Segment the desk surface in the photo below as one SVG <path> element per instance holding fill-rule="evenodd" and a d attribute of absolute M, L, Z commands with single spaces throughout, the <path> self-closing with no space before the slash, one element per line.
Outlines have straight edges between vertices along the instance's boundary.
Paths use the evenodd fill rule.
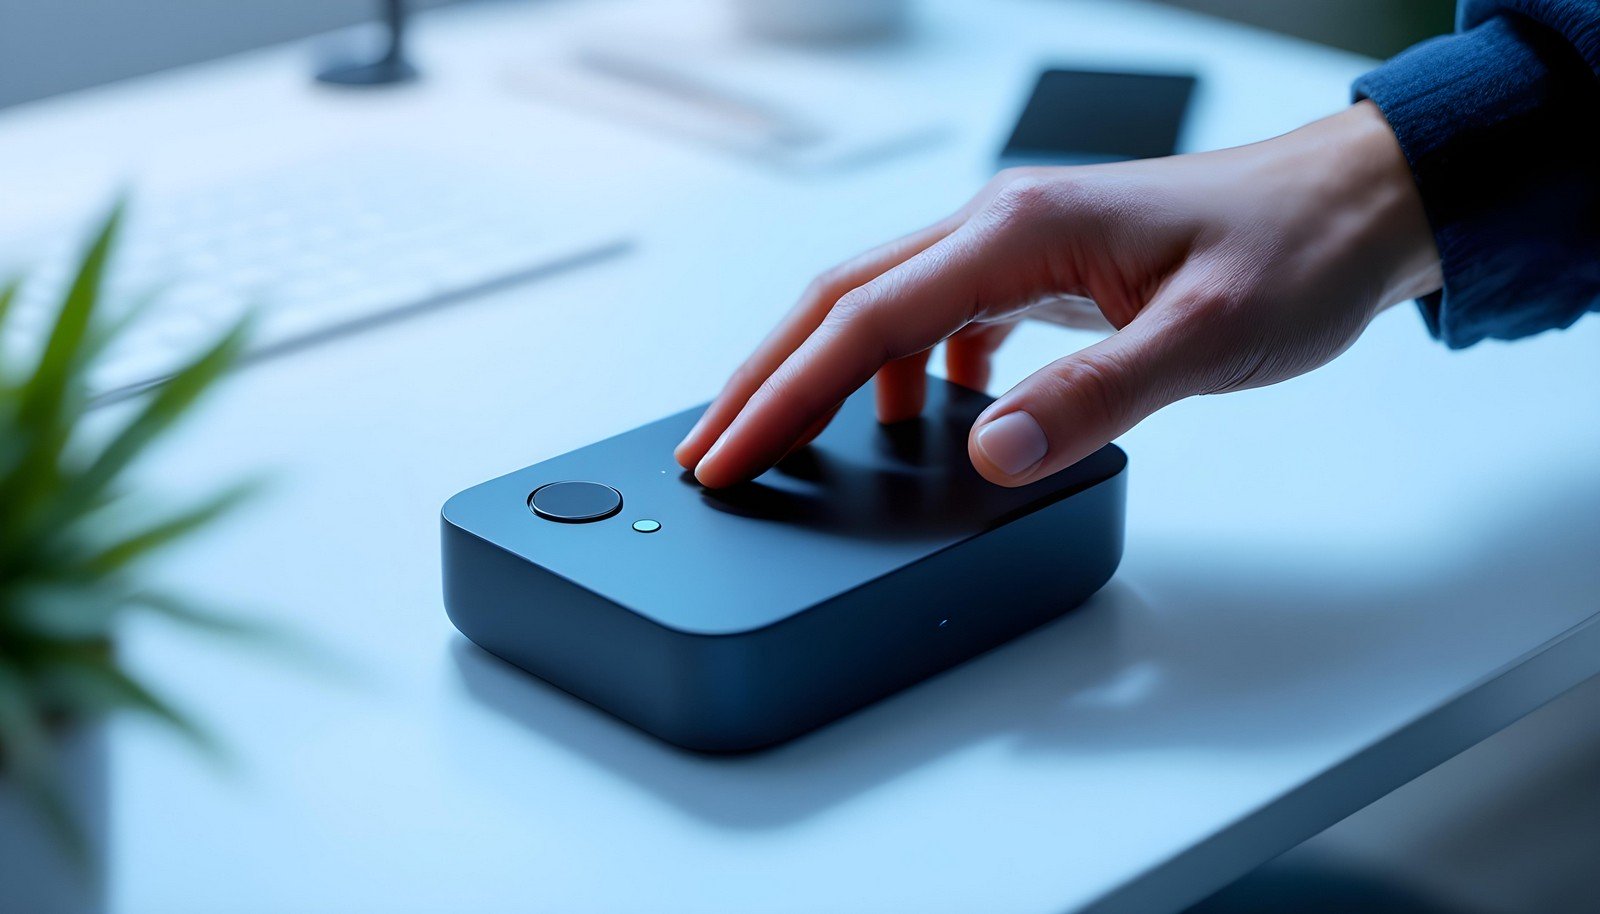
<path fill-rule="evenodd" d="M 1452 353 L 1431 342 L 1408 307 L 1390 311 L 1336 364 L 1289 385 L 1178 404 L 1124 437 L 1131 464 L 1127 559 L 1113 583 L 1087 605 L 1041 631 L 791 745 L 749 758 L 703 758 L 675 751 L 477 652 L 451 630 L 439 601 L 436 512 L 455 490 L 702 401 L 819 267 L 953 208 L 978 185 L 1034 70 L 1045 61 L 1192 65 L 1203 76 L 1191 147 L 1257 140 L 1340 106 L 1363 60 L 1152 6 L 1015 1 L 926 2 L 914 42 L 833 52 L 835 68 L 951 126 L 945 144 L 829 177 L 783 174 L 510 94 L 504 72 L 634 8 L 616 3 L 481 7 L 434 16 L 418 32 L 425 83 L 369 98 L 310 88 L 305 47 L 274 50 L 0 113 L 0 178 L 8 225 L 94 202 L 129 172 L 152 194 L 264 160 L 376 141 L 554 177 L 551 207 L 602 206 L 639 229 L 632 257 L 244 370 L 147 470 L 148 484 L 176 499 L 245 474 L 269 473 L 270 492 L 159 569 L 191 590 L 293 626 L 342 659 L 338 675 L 154 626 L 130 631 L 125 656 L 213 729 L 239 762 L 221 771 L 163 732 L 132 722 L 114 729 L 110 909 L 121 914 L 221 911 L 1175 911 L 1600 669 L 1595 552 L 1600 530 L 1600 320 L 1528 341 Z M 1004 385 L 1087 339 L 1059 328 L 1027 327 L 1003 353 L 995 383 Z M 602 336 L 615 358 L 595 361 L 567 341 Z"/>

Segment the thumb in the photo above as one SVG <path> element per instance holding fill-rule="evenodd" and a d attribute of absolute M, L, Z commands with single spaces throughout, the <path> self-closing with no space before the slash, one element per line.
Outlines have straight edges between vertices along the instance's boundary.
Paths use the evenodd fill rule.
<path fill-rule="evenodd" d="M 978 417 L 968 438 L 969 457 L 977 471 L 991 482 L 1006 486 L 1019 486 L 1044 478 L 1085 458 L 1157 410 L 1198 391 L 1191 379 L 1197 374 L 1183 357 L 1179 330 L 1149 311 L 1121 330 L 1090 347 L 1046 365 L 999 398 Z"/>

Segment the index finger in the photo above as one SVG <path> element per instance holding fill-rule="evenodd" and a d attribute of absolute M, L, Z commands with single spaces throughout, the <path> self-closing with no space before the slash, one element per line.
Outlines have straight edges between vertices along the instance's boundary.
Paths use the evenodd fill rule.
<path fill-rule="evenodd" d="M 730 378 L 689 433 L 675 449 L 674 456 L 686 469 L 694 469 L 754 394 L 781 364 L 817 329 L 841 297 L 943 239 L 961 223 L 959 213 L 909 235 L 873 249 L 823 274 L 810 284 L 799 301 Z"/>
<path fill-rule="evenodd" d="M 815 422 L 865 383 L 886 363 L 930 348 L 971 321 L 983 299 L 982 288 L 992 242 L 969 224 L 874 280 L 846 295 L 750 396 L 694 470 L 698 481 L 709 487 L 722 487 L 754 477 L 781 459 Z"/>

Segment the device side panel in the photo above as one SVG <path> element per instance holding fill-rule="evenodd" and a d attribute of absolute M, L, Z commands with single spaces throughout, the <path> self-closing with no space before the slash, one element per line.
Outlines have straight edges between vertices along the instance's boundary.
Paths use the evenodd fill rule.
<path fill-rule="evenodd" d="M 1102 483 L 779 623 L 743 635 L 695 636 L 665 628 L 443 521 L 444 595 L 447 613 L 459 631 L 488 651 L 669 742 L 699 751 L 740 753 L 786 741 L 1010 640 L 1075 608 L 1109 580 L 1122 557 L 1125 472 Z"/>
<path fill-rule="evenodd" d="M 1083 602 L 1111 578 L 1123 554 L 1125 471 L 1094 487 L 750 636 L 719 639 L 718 649 L 739 655 L 719 658 L 722 682 L 742 682 L 745 687 L 701 706 L 716 709 L 721 719 L 705 722 L 721 751 L 751 749 L 789 739 L 982 653 L 1059 616 Z M 690 691 L 710 693 L 713 683 L 701 681 Z"/>
<path fill-rule="evenodd" d="M 697 698 L 681 671 L 695 668 L 696 639 L 664 629 L 617 605 L 513 555 L 443 520 L 442 533 L 444 600 L 448 616 L 459 631 L 482 648 L 543 679 L 642 728 L 675 742 L 686 708 L 693 709 Z"/>

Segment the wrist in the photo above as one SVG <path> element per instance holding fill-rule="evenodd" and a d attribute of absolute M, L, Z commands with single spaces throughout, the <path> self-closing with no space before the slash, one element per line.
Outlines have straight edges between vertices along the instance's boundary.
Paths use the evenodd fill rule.
<path fill-rule="evenodd" d="M 1419 191 L 1394 133 L 1375 104 L 1365 100 L 1290 135 L 1304 141 L 1303 155 L 1310 160 L 1300 163 L 1326 179 L 1315 181 L 1319 204 L 1337 226 L 1333 234 L 1343 237 L 1356 261 L 1370 266 L 1377 309 L 1434 292 L 1442 285 L 1440 259 Z"/>

